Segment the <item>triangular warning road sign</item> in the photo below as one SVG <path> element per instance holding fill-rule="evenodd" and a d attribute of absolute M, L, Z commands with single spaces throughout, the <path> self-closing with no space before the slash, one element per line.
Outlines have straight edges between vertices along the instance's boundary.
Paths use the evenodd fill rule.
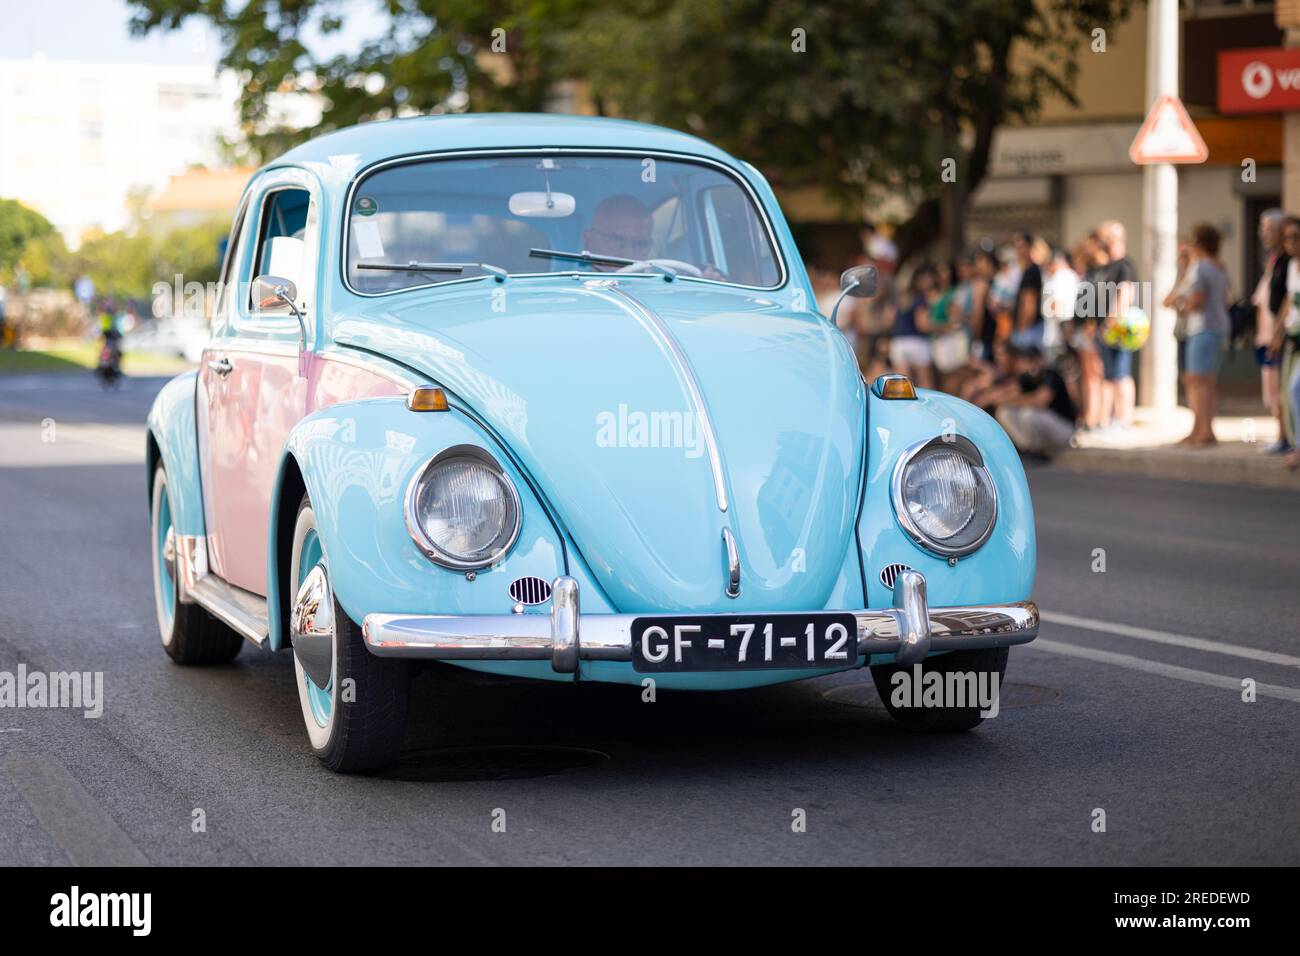
<path fill-rule="evenodd" d="M 1171 94 L 1164 94 L 1157 99 L 1131 146 L 1129 153 L 1132 162 L 1140 165 L 1160 163 L 1204 163 L 1208 157 L 1208 149 L 1179 98 Z"/>

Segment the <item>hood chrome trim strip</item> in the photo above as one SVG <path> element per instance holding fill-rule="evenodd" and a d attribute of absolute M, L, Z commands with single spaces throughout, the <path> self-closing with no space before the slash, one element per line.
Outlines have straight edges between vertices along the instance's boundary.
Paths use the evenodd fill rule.
<path fill-rule="evenodd" d="M 725 514 L 728 510 L 728 496 L 722 459 L 709 413 L 695 372 L 680 345 L 668 326 L 660 317 L 620 286 L 616 280 L 597 280 L 584 283 L 585 288 L 596 294 L 609 293 L 625 303 L 624 307 L 651 326 L 667 346 L 686 383 L 705 444 L 712 474 L 716 500 L 719 511 Z"/>
<path fill-rule="evenodd" d="M 730 529 L 724 526 L 722 530 L 722 535 L 728 563 L 728 585 L 725 594 L 730 598 L 735 598 L 740 595 L 741 585 L 741 565 L 735 541 Z"/>

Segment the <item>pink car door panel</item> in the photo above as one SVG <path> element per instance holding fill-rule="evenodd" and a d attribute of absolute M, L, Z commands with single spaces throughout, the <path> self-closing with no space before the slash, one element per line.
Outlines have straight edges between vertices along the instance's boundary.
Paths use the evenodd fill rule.
<path fill-rule="evenodd" d="M 250 282 L 257 276 L 272 275 L 291 280 L 309 332 L 313 329 L 319 245 L 319 205 L 304 174 L 287 172 L 253 190 L 224 270 L 223 289 L 212 337 L 200 368 L 199 421 L 209 556 L 213 571 L 232 584 L 257 594 L 266 594 L 266 561 L 270 498 L 280 457 L 287 435 L 308 410 L 308 379 L 300 373 L 300 326 L 296 316 L 262 310 L 251 298 Z"/>

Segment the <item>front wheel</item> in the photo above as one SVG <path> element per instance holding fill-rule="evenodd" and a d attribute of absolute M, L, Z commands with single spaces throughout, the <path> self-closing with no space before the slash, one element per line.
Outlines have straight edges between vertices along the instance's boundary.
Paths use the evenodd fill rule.
<path fill-rule="evenodd" d="M 378 658 L 366 649 L 360 627 L 346 614 L 331 589 L 328 569 L 309 497 L 304 494 L 295 524 L 290 573 L 290 629 L 294 642 L 294 669 L 303 717 L 313 752 L 327 767 L 338 772 L 367 772 L 383 768 L 397 759 L 405 729 L 410 675 L 406 662 Z"/>
<path fill-rule="evenodd" d="M 878 692 L 891 717 L 908 730 L 931 733 L 958 732 L 972 729 L 982 722 L 985 706 L 999 694 L 1008 659 L 1008 647 L 953 651 L 927 658 L 918 665 L 907 667 L 894 663 L 872 667 L 871 671 Z M 988 709 L 991 714 L 997 706 L 994 701 Z"/>

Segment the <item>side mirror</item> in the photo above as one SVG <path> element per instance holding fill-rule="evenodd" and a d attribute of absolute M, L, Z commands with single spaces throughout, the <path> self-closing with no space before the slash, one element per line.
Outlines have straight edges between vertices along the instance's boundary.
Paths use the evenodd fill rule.
<path fill-rule="evenodd" d="M 849 268 L 842 273 L 840 281 L 840 286 L 843 293 L 854 297 L 869 298 L 876 294 L 878 283 L 878 275 L 876 267 L 872 265 L 862 265 Z"/>
<path fill-rule="evenodd" d="M 830 320 L 833 325 L 837 325 L 836 318 L 838 310 L 845 297 L 870 298 L 876 294 L 878 285 L 878 273 L 876 267 L 872 265 L 861 265 L 847 269 L 842 273 L 840 282 L 841 292 L 833 307 Z"/>
<path fill-rule="evenodd" d="M 304 315 L 296 304 L 297 292 L 295 283 L 291 280 L 271 275 L 264 275 L 254 278 L 252 285 L 252 300 L 258 313 L 264 315 L 274 315 L 291 314 L 297 319 L 300 331 L 300 363 L 302 354 L 306 351 L 307 333 Z"/>
<path fill-rule="evenodd" d="M 257 311 L 262 314 L 298 314 L 296 304 L 297 292 L 295 284 L 291 280 L 271 275 L 263 275 L 254 279 L 252 287 L 252 299 Z"/>

